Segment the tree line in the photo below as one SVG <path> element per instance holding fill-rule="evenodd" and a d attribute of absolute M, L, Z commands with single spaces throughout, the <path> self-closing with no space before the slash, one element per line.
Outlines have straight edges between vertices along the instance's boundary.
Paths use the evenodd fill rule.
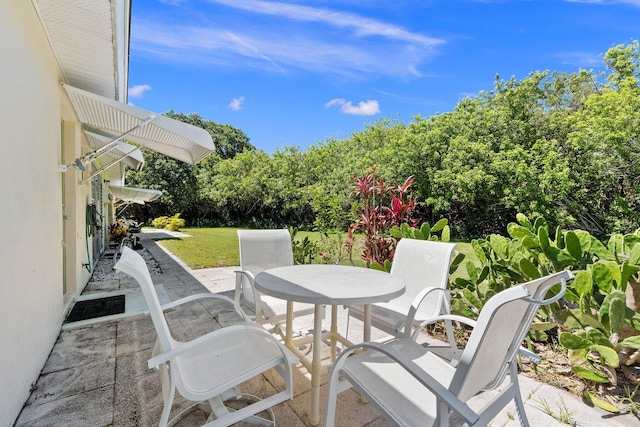
<path fill-rule="evenodd" d="M 415 179 L 412 189 L 417 204 L 414 214 L 417 219 L 431 223 L 446 217 L 456 238 L 472 238 L 505 232 L 505 227 L 519 212 L 530 217 L 543 216 L 551 225 L 587 230 L 596 237 L 637 229 L 640 173 L 640 48 L 638 42 L 611 47 L 604 56 L 605 72 L 581 69 L 574 72 L 536 71 L 521 80 L 496 77 L 493 88 L 460 100 L 452 111 L 427 117 L 417 116 L 408 124 L 392 118 L 381 119 L 344 139 L 329 138 L 305 150 L 290 145 L 269 154 L 252 146 L 242 130 L 209 121 L 194 113 L 187 115 L 170 111 L 166 115 L 209 130 L 217 150 L 198 165 L 188 165 L 145 150 L 146 167 L 141 172 L 127 171 L 126 185 L 160 189 L 165 193 L 156 203 L 128 208 L 127 215 L 146 222 L 156 217 L 180 212 L 189 225 L 317 228 L 323 230 L 349 228 L 355 206 L 353 176 L 361 176 L 376 164 L 378 174 L 387 182 L 402 183 L 412 175 Z"/>

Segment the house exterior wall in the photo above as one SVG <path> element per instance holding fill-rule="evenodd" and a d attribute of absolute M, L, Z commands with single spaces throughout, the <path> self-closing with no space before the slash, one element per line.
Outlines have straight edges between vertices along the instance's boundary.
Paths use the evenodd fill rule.
<path fill-rule="evenodd" d="M 80 149 L 79 131 L 67 106 L 59 86 L 60 76 L 59 67 L 31 2 L 20 0 L 0 1 L 0 49 L 3 83 L 0 99 L 1 146 L 0 167 L 0 194 L 2 198 L 0 221 L 2 225 L 0 287 L 0 425 L 12 425 L 19 413 L 48 356 L 60 330 L 65 308 L 64 285 L 66 276 L 69 294 L 78 294 L 91 274 L 82 270 L 79 261 L 87 258 L 84 246 L 84 201 L 89 199 L 89 187 L 79 183 L 73 169 L 65 174 L 59 172 L 58 165 L 63 162 L 62 153 L 73 158 Z M 63 245 L 66 240 L 68 265 L 65 269 Z M 70 204 L 64 208 L 68 218 L 63 226 L 63 201 Z"/>

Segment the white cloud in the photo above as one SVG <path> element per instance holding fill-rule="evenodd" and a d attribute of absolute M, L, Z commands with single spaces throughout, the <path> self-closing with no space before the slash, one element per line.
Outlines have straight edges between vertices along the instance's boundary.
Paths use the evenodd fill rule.
<path fill-rule="evenodd" d="M 342 98 L 335 98 L 326 103 L 324 107 L 340 106 L 341 111 L 346 114 L 359 115 L 368 116 L 378 114 L 380 113 L 379 104 L 377 100 L 360 101 L 357 106 L 354 106 L 351 101 L 347 101 Z"/>
<path fill-rule="evenodd" d="M 238 111 L 244 107 L 242 105 L 244 102 L 245 97 L 240 97 L 238 98 L 233 98 L 233 99 L 228 105 L 229 108 L 233 111 Z"/>
<path fill-rule="evenodd" d="M 218 6 L 218 13 L 196 14 L 189 20 L 158 19 L 147 16 L 132 20 L 132 49 L 139 55 L 165 61 L 241 69 L 253 68 L 283 74 L 302 70 L 359 79 L 384 76 L 403 78 L 423 76 L 420 67 L 425 60 L 431 58 L 444 40 L 430 37 L 387 22 L 348 12 L 288 3 L 253 0 L 208 0 Z M 287 31 L 273 31 L 280 27 Z"/>
<path fill-rule="evenodd" d="M 599 4 L 607 6 L 611 6 L 619 4 L 628 4 L 636 6 L 640 6 L 640 0 L 564 0 L 568 2 L 579 3 L 584 3 Z"/>
<path fill-rule="evenodd" d="M 601 68 L 603 63 L 603 52 L 602 54 L 590 52 L 563 52 L 552 55 L 561 63 L 574 66 L 582 67 Z"/>
<path fill-rule="evenodd" d="M 139 98 L 143 96 L 145 92 L 151 90 L 151 86 L 147 85 L 148 84 L 145 84 L 141 85 L 137 85 L 133 86 L 128 89 L 128 95 L 131 97 L 135 98 Z"/>
<path fill-rule="evenodd" d="M 345 99 L 341 98 L 335 98 L 326 103 L 325 106 L 326 107 L 328 108 L 335 105 L 344 105 L 346 101 Z"/>
<path fill-rule="evenodd" d="M 302 5 L 297 5 L 288 3 L 257 0 L 244 0 L 240 2 L 236 0 L 208 0 L 213 3 L 223 4 L 227 6 L 259 14 L 273 15 L 299 21 L 318 22 L 341 28 L 352 28 L 359 36 L 371 36 L 376 35 L 394 39 L 407 41 L 429 46 L 442 43 L 442 40 L 425 36 L 407 31 L 400 27 L 382 22 L 378 20 L 368 18 L 352 13 L 336 11 L 325 8 L 318 8 Z"/>

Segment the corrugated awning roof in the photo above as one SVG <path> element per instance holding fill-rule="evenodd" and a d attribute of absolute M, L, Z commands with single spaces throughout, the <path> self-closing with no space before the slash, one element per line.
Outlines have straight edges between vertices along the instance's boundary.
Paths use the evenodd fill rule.
<path fill-rule="evenodd" d="M 108 156 L 116 161 L 120 161 L 135 170 L 141 170 L 144 164 L 144 158 L 142 153 L 136 146 L 122 142 L 118 142 L 113 149 L 106 154 Z M 90 146 L 97 150 L 107 145 L 113 139 L 88 131 L 84 131 L 85 135 Z"/>
<path fill-rule="evenodd" d="M 157 190 L 129 187 L 111 185 L 108 187 L 117 200 L 142 204 L 154 201 L 158 199 L 162 195 L 162 191 Z"/>
<path fill-rule="evenodd" d="M 61 84 L 80 122 L 90 130 L 97 130 L 101 133 L 111 135 L 115 138 L 127 132 L 126 139 L 136 144 L 187 163 L 194 164 L 198 162 L 215 150 L 211 135 L 204 129 L 191 125 L 92 93 L 65 84 Z M 139 126 L 144 122 L 151 118 L 149 123 Z"/>

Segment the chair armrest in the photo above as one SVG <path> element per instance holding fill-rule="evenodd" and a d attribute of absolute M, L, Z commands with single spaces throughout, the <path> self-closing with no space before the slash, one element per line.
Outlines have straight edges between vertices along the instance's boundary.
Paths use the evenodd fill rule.
<path fill-rule="evenodd" d="M 414 341 L 425 326 L 436 322 L 442 320 L 449 320 L 459 322 L 475 328 L 477 322 L 474 320 L 463 316 L 447 314 L 433 317 L 422 322 L 420 324 L 415 330 L 411 336 Z"/>
<path fill-rule="evenodd" d="M 467 404 L 459 399 L 444 386 L 420 367 L 403 353 L 390 346 L 373 342 L 366 342 L 349 347 L 340 354 L 334 365 L 332 370 L 331 381 L 336 381 L 348 356 L 358 350 L 367 348 L 384 354 L 401 366 L 425 387 L 435 394 L 437 399 L 443 402 L 451 409 L 460 415 L 469 425 L 473 425 L 479 419 L 479 415 L 474 412 Z"/>
<path fill-rule="evenodd" d="M 285 362 L 293 364 L 298 363 L 299 359 L 289 351 L 271 334 L 262 328 L 248 324 L 234 325 L 219 329 L 185 343 L 181 343 L 173 349 L 151 358 L 148 362 L 148 368 L 154 368 L 164 363 L 169 362 L 176 357 L 197 350 L 204 345 L 222 339 L 227 336 L 231 335 L 252 333 L 266 337 L 278 347 L 281 352 Z"/>
<path fill-rule="evenodd" d="M 404 332 L 405 336 L 409 336 L 411 332 L 411 327 L 415 319 L 415 316 L 419 307 L 427 296 L 433 293 L 438 292 L 443 292 L 447 295 L 451 294 L 447 289 L 438 287 L 426 287 L 418 293 L 412 302 L 408 313 L 405 321 Z"/>
<path fill-rule="evenodd" d="M 253 303 L 256 314 L 256 320 L 259 324 L 263 324 L 262 306 L 260 294 L 253 285 L 255 277 L 250 271 L 240 270 L 236 270 L 236 284 L 235 289 L 234 300 L 237 306 L 240 307 L 240 297 L 243 293 L 242 276 L 246 277 L 250 283 L 251 289 L 254 299 Z"/>
<path fill-rule="evenodd" d="M 161 308 L 163 312 L 169 309 L 174 308 L 185 303 L 197 300 L 202 299 L 210 298 L 222 300 L 232 305 L 237 313 L 241 316 L 243 320 L 249 320 L 245 312 L 240 307 L 235 304 L 233 300 L 226 296 L 217 294 L 209 293 L 201 293 L 189 296 L 161 305 Z"/>
<path fill-rule="evenodd" d="M 448 295 L 452 294 L 450 291 L 444 288 L 438 287 L 426 287 L 418 293 L 412 302 L 411 306 L 417 309 L 420 305 L 426 296 L 433 292 L 443 292 Z"/>
<path fill-rule="evenodd" d="M 250 281 L 252 284 L 254 280 L 254 275 L 249 271 L 241 270 L 235 270 L 236 275 L 243 275 L 247 277 Z"/>
<path fill-rule="evenodd" d="M 522 356 L 526 357 L 536 364 L 540 363 L 542 359 L 542 357 L 530 351 L 526 348 L 522 346 L 520 347 L 519 347 L 518 351 Z"/>
<path fill-rule="evenodd" d="M 434 323 L 440 320 L 450 320 L 459 322 L 475 328 L 477 322 L 474 320 L 463 316 L 455 315 L 441 315 L 424 321 L 416 329 L 411 336 L 411 339 L 415 341 L 424 327 L 429 324 Z M 537 364 L 543 359 L 536 354 L 521 346 L 518 350 L 518 353 L 528 358 Z"/>

